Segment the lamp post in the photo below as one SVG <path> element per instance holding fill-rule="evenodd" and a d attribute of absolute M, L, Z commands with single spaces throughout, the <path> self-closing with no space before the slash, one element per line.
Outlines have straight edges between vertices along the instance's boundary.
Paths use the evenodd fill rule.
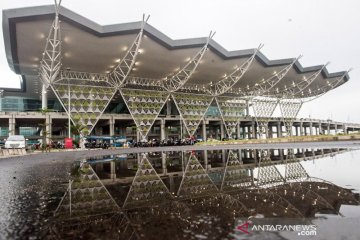
<path fill-rule="evenodd" d="M 70 88 L 70 79 L 68 79 L 68 138 L 71 138 L 71 111 L 70 113 L 71 109 L 71 98 L 70 93 L 71 95 Z M 69 73 L 70 69 L 70 68 L 66 68 L 66 69 Z"/>
<path fill-rule="evenodd" d="M 71 138 L 71 118 L 70 113 L 71 109 L 70 104 L 71 106 L 70 90 L 70 85 L 68 82 L 68 138 Z"/>

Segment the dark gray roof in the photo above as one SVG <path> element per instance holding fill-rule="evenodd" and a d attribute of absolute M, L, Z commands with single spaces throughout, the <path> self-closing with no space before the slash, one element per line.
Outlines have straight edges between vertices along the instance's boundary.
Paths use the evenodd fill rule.
<path fill-rule="evenodd" d="M 15 73 L 20 74 L 17 52 L 17 46 L 15 26 L 16 22 L 43 19 L 47 19 L 55 14 L 55 10 L 53 5 L 47 5 L 43 6 L 39 6 L 13 9 L 3 10 L 3 33 L 6 55 L 9 66 Z M 108 25 L 103 26 L 96 23 L 68 9 L 61 7 L 60 14 L 60 19 L 65 20 L 86 31 L 98 36 L 109 36 L 133 33 L 138 31 L 141 27 L 141 22 L 136 22 Z M 207 37 L 174 40 L 169 37 L 152 26 L 148 24 L 145 27 L 145 34 L 164 46 L 170 49 L 177 49 L 190 48 L 205 45 Z M 210 40 L 209 47 L 217 54 L 224 59 L 238 58 L 251 55 L 257 49 L 252 49 L 232 51 L 227 50 L 214 40 Z M 266 67 L 277 66 L 290 64 L 295 59 L 289 58 L 290 59 L 269 60 L 264 54 L 259 51 L 255 57 Z M 323 65 L 304 67 L 297 61 L 294 66 L 299 73 L 305 73 L 320 70 Z M 327 78 L 338 77 L 342 76 L 345 72 L 339 72 L 329 73 L 325 67 L 321 73 Z M 348 81 L 350 77 L 346 73 L 344 80 Z"/>

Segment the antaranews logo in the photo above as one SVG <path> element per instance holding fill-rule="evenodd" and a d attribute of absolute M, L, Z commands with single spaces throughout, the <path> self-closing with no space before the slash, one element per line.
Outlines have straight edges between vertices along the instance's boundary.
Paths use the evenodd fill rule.
<path fill-rule="evenodd" d="M 237 226 L 235 230 L 238 231 L 240 231 L 247 234 L 250 234 L 249 229 L 249 225 L 253 223 L 249 220 L 246 221 L 246 222 L 242 224 Z"/>
<path fill-rule="evenodd" d="M 246 219 L 238 219 L 235 225 L 235 232 L 243 234 L 249 234 L 262 231 L 265 232 L 278 232 L 285 231 L 296 232 L 300 236 L 313 236 L 317 235 L 317 229 L 316 225 L 312 224 L 309 219 L 302 219 L 280 218 L 253 218 L 251 217 Z"/>

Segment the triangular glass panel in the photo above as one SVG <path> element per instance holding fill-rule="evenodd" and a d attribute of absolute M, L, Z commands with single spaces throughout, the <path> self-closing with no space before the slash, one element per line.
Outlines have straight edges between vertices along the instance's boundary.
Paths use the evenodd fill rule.
<path fill-rule="evenodd" d="M 120 210 L 119 206 L 117 204 L 107 190 L 92 168 L 88 163 L 82 162 L 77 167 L 76 165 L 72 175 L 73 179 L 69 185 L 69 187 L 55 212 L 55 216 L 59 219 L 67 219 L 73 217 L 87 217 L 102 214 L 113 213 Z"/>
<path fill-rule="evenodd" d="M 309 176 L 304 168 L 301 164 L 297 159 L 295 154 L 294 153 L 293 149 L 288 149 L 287 152 L 285 168 L 285 179 L 286 181 L 293 180 L 300 180 L 308 178 Z"/>
<path fill-rule="evenodd" d="M 177 195 L 180 197 L 191 197 L 206 196 L 218 192 L 217 188 L 196 157 L 193 153 L 191 153 L 186 167 L 183 176 Z"/>
<path fill-rule="evenodd" d="M 147 206 L 153 206 L 161 203 L 171 198 L 171 194 L 164 183 L 151 164 L 147 158 L 146 154 L 143 154 L 139 167 L 134 178 L 131 186 L 123 205 L 123 208 L 129 209 L 130 208 L 135 208 Z"/>
<path fill-rule="evenodd" d="M 102 96 L 105 94 L 113 96 L 117 90 L 107 85 L 103 86 L 91 86 L 92 82 L 90 81 L 82 81 L 83 86 L 61 83 L 62 82 L 51 85 L 54 91 L 63 105 L 65 109 L 64 109 L 68 114 L 69 90 L 70 92 L 70 116 L 74 124 L 78 124 L 85 127 L 82 131 L 82 135 L 87 135 L 91 133 L 92 130 L 95 126 L 98 120 L 101 116 L 106 107 L 110 103 L 111 97 L 109 99 L 105 100 L 100 99 L 100 95 Z M 88 96 L 85 100 L 84 96 Z"/>
<path fill-rule="evenodd" d="M 246 108 L 247 104 L 245 100 L 239 98 L 227 97 L 221 97 L 219 96 L 215 98 L 222 117 L 227 133 L 229 138 L 231 138 L 234 132 L 235 133 L 236 132 L 236 128 L 239 123 L 239 119 L 244 116 L 244 111 Z"/>
<path fill-rule="evenodd" d="M 146 137 L 159 114 L 164 105 L 168 99 L 169 95 L 167 92 L 161 91 L 154 91 L 134 89 L 121 89 L 120 92 L 132 116 L 135 123 L 141 134 L 142 138 L 146 138 Z M 145 99 L 145 98 L 149 100 L 145 100 L 146 104 L 141 100 Z M 154 111 L 149 111 L 151 109 Z"/>
<path fill-rule="evenodd" d="M 276 99 L 254 99 L 252 102 L 252 106 L 254 110 L 254 114 L 256 118 L 257 117 L 270 118 L 272 115 L 278 103 L 278 100 Z"/>
<path fill-rule="evenodd" d="M 287 99 L 279 101 L 279 103 L 281 114 L 283 118 L 286 129 L 288 136 L 291 136 L 292 134 L 292 129 L 293 123 L 297 116 L 302 106 L 302 103 L 304 103 L 300 100 Z"/>
<path fill-rule="evenodd" d="M 213 100 L 213 96 L 193 94 L 181 93 L 172 93 L 172 96 L 180 114 L 183 121 L 185 127 L 190 136 L 194 135 L 200 123 L 208 109 Z"/>
<path fill-rule="evenodd" d="M 221 188 L 222 191 L 230 191 L 235 190 L 240 188 L 249 187 L 252 185 L 252 180 L 250 176 L 249 177 L 245 168 L 243 168 L 243 164 L 238 158 L 237 154 L 236 154 L 231 150 L 229 150 L 229 153 L 224 172 Z"/>
<path fill-rule="evenodd" d="M 276 185 L 285 183 L 284 182 L 284 180 L 279 171 L 276 167 L 271 161 L 270 155 L 270 151 L 268 150 L 261 150 L 260 153 L 260 158 L 258 172 L 257 185 L 259 186 L 270 187 Z"/>

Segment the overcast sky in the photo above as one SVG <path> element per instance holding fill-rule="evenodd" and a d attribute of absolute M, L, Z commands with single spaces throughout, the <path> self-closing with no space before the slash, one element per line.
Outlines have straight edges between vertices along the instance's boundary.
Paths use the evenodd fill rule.
<path fill-rule="evenodd" d="M 341 71 L 354 68 L 350 75 L 350 81 L 346 84 L 309 103 L 305 104 L 298 117 L 308 117 L 324 119 L 330 118 L 340 121 L 360 123 L 360 29 L 360 0 L 300 0 L 296 1 L 282 0 L 183 0 L 176 1 L 164 0 L 134 0 L 130 1 L 108 0 L 99 1 L 77 0 L 63 0 L 63 6 L 102 25 L 139 21 L 144 13 L 151 15 L 149 23 L 173 39 L 200 37 L 206 37 L 210 30 L 216 30 L 215 40 L 228 50 L 255 48 L 261 43 L 266 44 L 261 51 L 270 59 L 290 58 L 297 57 L 300 53 L 304 55 L 300 62 L 304 67 L 323 64 L 329 61 L 328 72 Z M 0 60 L 0 87 L 13 87 L 17 85 L 19 77 L 14 74 L 7 65 L 4 48 L 3 37 L 1 37 Z M 1 0 L 0 7 L 4 9 L 51 4 L 51 0 Z M 3 36 L 1 27 L 0 35 Z"/>

